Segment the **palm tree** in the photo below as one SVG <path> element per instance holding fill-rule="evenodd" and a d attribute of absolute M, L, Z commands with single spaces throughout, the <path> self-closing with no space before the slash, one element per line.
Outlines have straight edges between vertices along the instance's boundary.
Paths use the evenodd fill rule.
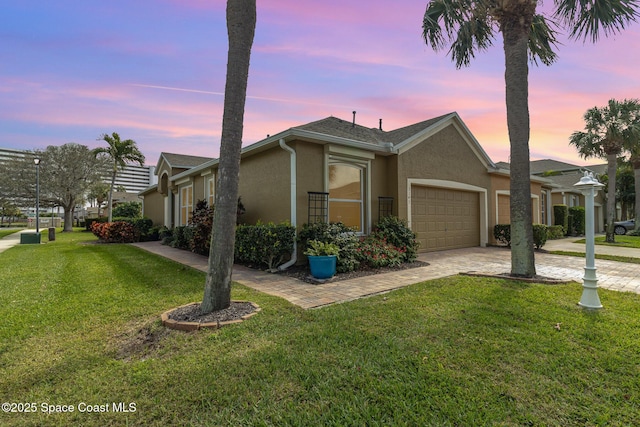
<path fill-rule="evenodd" d="M 604 108 L 594 107 L 584 113 L 585 131 L 575 131 L 570 138 L 570 144 L 576 147 L 581 157 L 586 158 L 595 157 L 606 158 L 608 181 L 606 242 L 615 243 L 614 226 L 616 207 L 616 178 L 617 160 L 624 150 L 631 146 L 634 127 L 638 126 L 637 120 L 640 115 L 640 102 L 635 99 L 619 101 L 612 98 Z"/>
<path fill-rule="evenodd" d="M 633 169 L 635 193 L 634 202 L 634 218 L 636 219 L 635 230 L 640 230 L 640 115 L 639 113 L 632 126 L 629 127 L 627 131 L 627 141 L 628 145 L 627 147 L 629 154 L 629 163 Z"/>
<path fill-rule="evenodd" d="M 256 22 L 256 0 L 228 0 L 226 11 L 227 27 L 229 43 L 220 154 L 212 236 L 204 294 L 201 310 L 203 314 L 224 309 L 230 306 L 232 268 L 234 256 L 235 232 L 238 210 L 238 193 L 240 158 L 244 115 L 251 49 L 254 37 Z"/>
<path fill-rule="evenodd" d="M 143 167 L 145 161 L 145 157 L 138 149 L 135 141 L 129 139 L 122 141 L 118 133 L 114 132 L 110 135 L 104 133 L 98 140 L 106 141 L 109 147 L 100 147 L 93 150 L 96 156 L 104 156 L 110 160 L 112 164 L 110 188 L 108 198 L 108 208 L 109 210 L 108 221 L 111 222 L 113 218 L 112 212 L 113 210 L 113 193 L 115 185 L 115 181 L 118 171 L 123 169 L 127 164 L 136 163 Z"/>
<path fill-rule="evenodd" d="M 595 42 L 602 31 L 606 35 L 620 30 L 637 16 L 637 0 L 602 0 L 586 3 L 575 0 L 555 0 L 553 18 L 548 18 L 536 12 L 539 1 L 533 0 L 432 0 L 428 4 L 423 21 L 423 39 L 435 50 L 440 50 L 450 45 L 449 51 L 457 68 L 468 65 L 476 52 L 486 50 L 492 43 L 496 32 L 502 33 L 505 62 L 505 75 L 507 122 L 510 144 L 511 177 L 510 183 L 511 248 L 511 275 L 533 277 L 535 273 L 530 190 L 529 140 L 530 126 L 528 103 L 528 57 L 536 64 L 538 60 L 547 65 L 553 64 L 557 57 L 553 49 L 556 44 L 556 32 L 552 27 L 557 25 L 569 29 L 571 38 L 590 38 Z"/>

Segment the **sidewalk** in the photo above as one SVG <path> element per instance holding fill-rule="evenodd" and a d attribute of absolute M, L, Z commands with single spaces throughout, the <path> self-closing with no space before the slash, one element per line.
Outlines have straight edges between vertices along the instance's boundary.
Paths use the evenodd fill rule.
<path fill-rule="evenodd" d="M 286 299 L 292 303 L 307 309 L 357 299 L 362 297 L 386 292 L 420 282 L 455 275 L 462 272 L 473 272 L 485 274 L 496 274 L 509 273 L 511 264 L 510 251 L 505 248 L 490 247 L 486 248 L 475 247 L 454 250 L 420 254 L 418 259 L 427 262 L 429 266 L 316 285 L 309 284 L 289 277 L 263 272 L 236 265 L 233 272 L 233 280 L 256 290 Z M 598 286 L 604 289 L 640 293 L 640 266 L 633 264 L 602 260 L 596 260 Z M 581 284 L 586 260 L 580 257 L 553 255 L 545 253 L 536 253 L 536 267 L 538 275 L 563 280 L 575 281 Z M 203 271 L 207 271 L 207 257 L 161 245 L 158 241 L 133 244 L 148 251 Z M 584 245 L 574 244 L 572 239 L 564 239 L 544 246 L 546 250 L 566 250 L 579 252 L 584 250 Z M 616 255 L 640 257 L 640 250 L 625 248 L 609 248 L 618 251 L 624 251 Z"/>
<path fill-rule="evenodd" d="M 35 230 L 24 230 L 8 235 L 1 239 L 0 240 L 0 253 L 16 245 L 20 244 L 20 234 L 25 231 L 30 232 L 35 232 Z"/>
<path fill-rule="evenodd" d="M 505 248 L 493 247 L 460 249 L 420 254 L 418 259 L 430 264 L 425 267 L 411 269 L 316 285 L 309 284 L 287 276 L 268 273 L 238 265 L 234 265 L 233 280 L 256 290 L 285 299 L 305 309 L 314 308 L 386 292 L 424 281 L 470 272 L 496 275 L 510 272 L 510 251 Z M 596 259 L 598 286 L 604 289 L 640 293 L 640 265 Z M 536 270 L 538 275 L 563 280 L 577 281 L 576 288 L 582 283 L 585 261 L 583 257 L 565 256 L 536 252 Z M 207 271 L 207 257 L 163 245 L 159 242 L 141 242 L 133 245 L 150 252 L 205 272 Z M 547 252 L 557 250 L 577 252 L 584 252 L 585 244 L 574 244 L 575 238 L 548 241 L 544 248 Z M 640 258 L 640 249 L 621 248 L 601 245 L 595 245 L 596 254 L 607 254 Z M 15 233 L 0 240 L 0 252 L 20 243 L 20 233 Z"/>

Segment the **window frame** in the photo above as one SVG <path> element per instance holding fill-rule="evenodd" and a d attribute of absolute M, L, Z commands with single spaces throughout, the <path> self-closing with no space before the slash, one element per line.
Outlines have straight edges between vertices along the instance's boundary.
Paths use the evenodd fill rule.
<path fill-rule="evenodd" d="M 179 223 L 182 227 L 188 225 L 190 217 L 193 212 L 193 183 L 188 185 L 182 186 L 179 189 Z M 185 210 L 186 208 L 186 212 L 182 212 Z M 187 199 L 185 203 L 185 198 Z M 184 194 L 186 191 L 186 195 Z M 186 218 L 182 216 L 186 216 Z"/>
<path fill-rule="evenodd" d="M 370 233 L 372 216 L 371 211 L 371 162 L 376 157 L 374 153 L 352 148 L 342 147 L 338 147 L 331 145 L 325 145 L 325 153 L 324 170 L 325 174 L 324 191 L 330 194 L 329 171 L 329 166 L 340 164 L 356 168 L 360 170 L 361 198 L 359 201 L 361 207 L 360 212 L 360 220 L 361 226 L 360 230 L 355 232 L 357 235 L 365 235 Z M 331 221 L 331 202 L 337 200 L 329 197 L 328 202 L 328 221 Z M 339 201 L 352 201 L 345 199 L 336 199 Z"/>

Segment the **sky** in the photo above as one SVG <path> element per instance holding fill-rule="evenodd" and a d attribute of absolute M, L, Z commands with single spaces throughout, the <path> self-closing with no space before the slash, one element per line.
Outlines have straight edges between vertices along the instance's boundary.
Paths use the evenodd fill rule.
<path fill-rule="evenodd" d="M 73 142 L 93 148 L 106 145 L 97 139 L 104 133 L 118 132 L 122 139 L 134 139 L 150 165 L 155 165 L 161 151 L 217 158 L 219 152 L 228 43 L 224 0 L 0 0 L 0 148 L 31 150 Z M 355 110 L 357 124 L 378 128 L 379 118 L 387 131 L 456 111 L 493 161 L 508 161 L 509 150 L 504 89 L 504 58 L 500 33 L 490 49 L 479 53 L 468 67 L 457 70 L 446 50 L 435 52 L 423 42 L 421 24 L 427 2 L 420 0 L 257 0 L 257 26 L 251 57 L 243 139 L 243 147 L 290 128 L 331 116 L 351 121 Z M 583 115 L 589 108 L 606 105 L 608 99 L 640 98 L 640 24 L 634 23 L 619 34 L 600 39 L 597 44 L 561 37 L 558 61 L 551 66 L 529 66 L 529 103 L 531 123 L 530 154 L 532 160 L 550 158 L 579 165 L 603 163 L 602 159 L 581 159 L 568 141 L 572 132 L 584 129 Z"/>

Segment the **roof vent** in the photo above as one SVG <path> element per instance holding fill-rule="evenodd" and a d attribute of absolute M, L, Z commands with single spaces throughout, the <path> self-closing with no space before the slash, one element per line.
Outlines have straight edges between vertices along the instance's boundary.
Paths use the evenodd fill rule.
<path fill-rule="evenodd" d="M 356 116 L 356 112 L 355 110 L 351 113 L 353 114 L 353 118 L 352 127 L 355 127 Z"/>

